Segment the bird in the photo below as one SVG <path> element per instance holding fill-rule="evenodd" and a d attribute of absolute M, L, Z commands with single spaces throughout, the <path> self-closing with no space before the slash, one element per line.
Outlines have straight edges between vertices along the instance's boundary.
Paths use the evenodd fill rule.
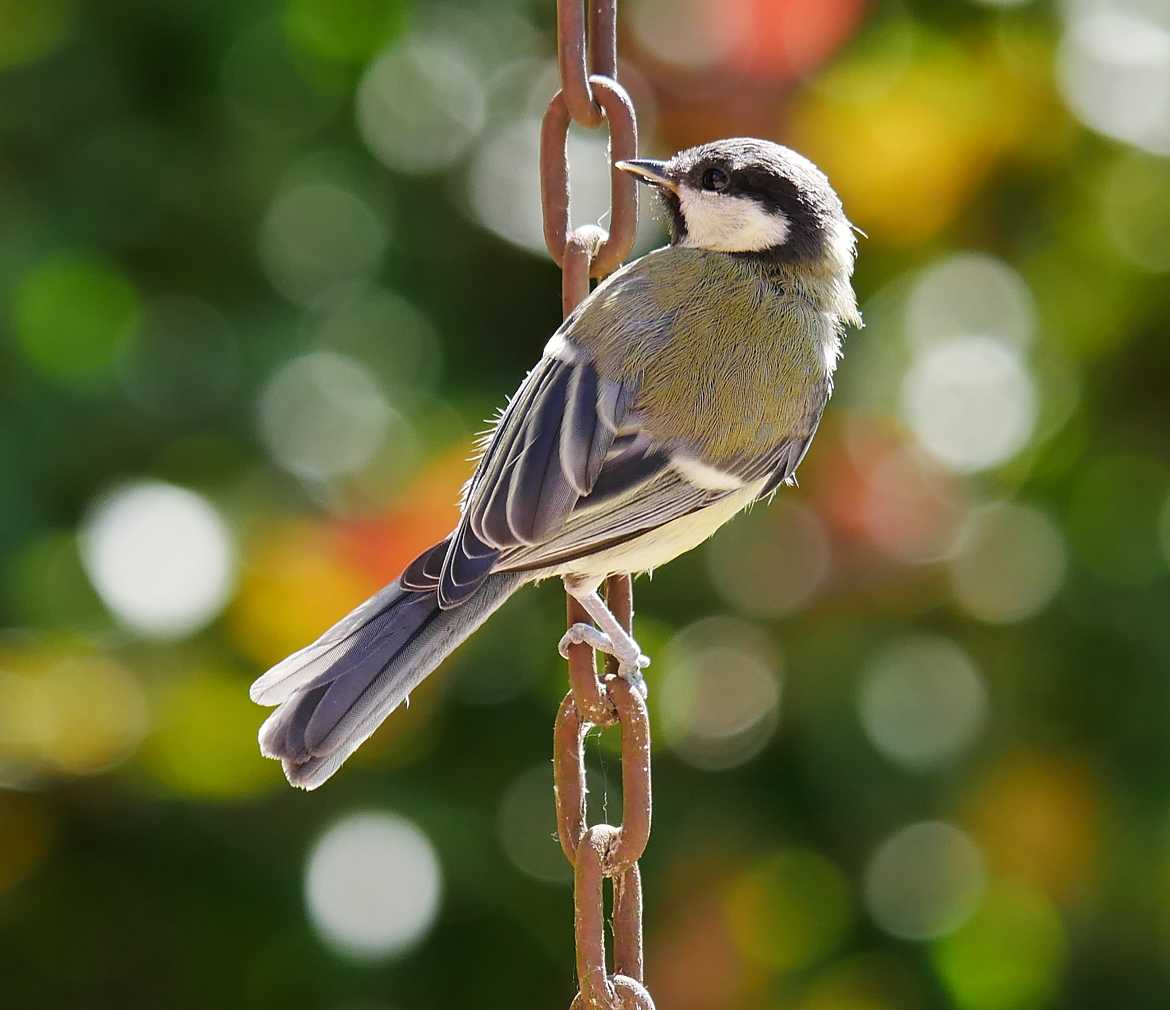
<path fill-rule="evenodd" d="M 740 136 L 682 150 L 668 160 L 632 159 L 615 164 L 659 194 L 671 241 L 613 272 L 568 314 L 484 438 L 451 534 L 422 553 L 393 581 L 304 648 L 280 662 L 253 683 L 249 696 L 260 705 L 275 706 L 258 733 L 262 755 L 279 760 L 291 785 L 313 790 L 326 781 L 433 669 L 519 588 L 556 576 L 594 622 L 570 626 L 558 646 L 585 643 L 618 659 L 618 673 L 644 692 L 647 658 L 597 592 L 608 575 L 647 573 L 700 544 L 743 509 L 793 483 L 829 399 L 847 327 L 862 325 L 852 284 L 857 232 L 826 175 L 803 155 L 773 142 Z"/>

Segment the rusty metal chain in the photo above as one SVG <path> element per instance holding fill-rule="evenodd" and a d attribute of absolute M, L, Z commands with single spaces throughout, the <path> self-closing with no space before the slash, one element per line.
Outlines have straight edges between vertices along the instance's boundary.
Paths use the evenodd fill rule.
<path fill-rule="evenodd" d="M 584 644 L 569 648 L 570 689 L 558 710 L 554 733 L 554 787 L 559 841 L 573 871 L 578 990 L 571 1010 L 654 1010 L 653 1000 L 643 985 L 642 896 L 638 861 L 647 845 L 651 819 L 650 750 L 649 722 L 644 698 L 616 674 L 616 660 L 608 656 L 605 675 L 598 677 L 592 650 Z M 617 268 L 633 246 L 637 220 L 636 180 L 613 166 L 617 161 L 637 157 L 637 125 L 631 98 L 617 81 L 616 34 L 616 0 L 557 0 L 558 48 L 561 88 L 549 103 L 541 128 L 540 168 L 544 234 L 552 259 L 562 267 L 562 305 L 566 317 L 589 293 L 590 277 L 603 278 Z M 592 224 L 571 228 L 567 139 L 571 122 L 594 129 L 608 123 L 611 199 L 610 232 Z M 623 802 L 622 826 L 586 825 L 585 738 L 590 727 L 620 725 Z M 632 588 L 629 576 L 611 576 L 606 583 L 606 603 L 628 631 L 632 630 Z M 606 968 L 604 882 L 607 877 L 613 883 L 613 972 Z M 570 625 L 590 620 L 579 604 L 569 596 L 566 615 Z"/>

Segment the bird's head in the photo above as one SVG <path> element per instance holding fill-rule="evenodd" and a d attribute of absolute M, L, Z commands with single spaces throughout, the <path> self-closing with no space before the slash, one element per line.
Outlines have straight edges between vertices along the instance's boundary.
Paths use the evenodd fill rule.
<path fill-rule="evenodd" d="M 658 190 L 669 213 L 673 244 L 682 246 L 789 261 L 847 278 L 851 272 L 857 243 L 840 201 L 824 173 L 802 155 L 775 143 L 752 138 L 732 138 L 709 143 L 679 152 L 667 161 L 640 159 L 618 162 L 617 166 Z"/>

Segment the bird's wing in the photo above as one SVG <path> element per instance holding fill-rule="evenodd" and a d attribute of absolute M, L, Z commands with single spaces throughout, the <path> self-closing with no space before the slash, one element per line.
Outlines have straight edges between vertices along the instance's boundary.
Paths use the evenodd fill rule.
<path fill-rule="evenodd" d="M 650 270 L 663 270 L 661 258 L 652 253 L 609 278 L 565 321 L 501 415 L 466 490 L 461 521 L 446 545 L 441 567 L 432 559 L 419 559 L 403 584 L 437 588 L 440 605 L 447 609 L 465 601 L 492 570 L 535 568 L 611 546 L 712 504 L 752 483 L 772 490 L 791 476 L 810 440 L 824 400 L 798 422 L 772 435 L 761 432 L 750 453 L 713 468 L 692 445 L 665 443 L 639 405 L 646 372 L 628 368 L 611 380 L 614 343 L 668 348 L 681 312 L 696 313 L 695 299 L 663 303 Z M 608 336 L 608 362 L 602 366 L 594 352 L 602 328 Z M 716 317 L 723 310 L 716 301 L 703 310 Z M 768 388 L 773 398 L 784 391 Z"/>
<path fill-rule="evenodd" d="M 588 496 L 603 477 L 614 445 L 628 445 L 623 429 L 637 384 L 602 381 L 593 362 L 585 355 L 572 355 L 565 351 L 560 357 L 548 353 L 528 375 L 504 411 L 489 440 L 466 491 L 461 522 L 449 540 L 436 585 L 441 604 L 446 608 L 463 603 L 494 568 L 502 551 L 526 545 L 539 545 L 557 532 L 582 498 Z M 666 462 L 648 454 L 625 459 L 621 471 L 610 466 L 609 483 L 629 483 L 646 479 Z M 424 570 L 416 580 L 421 588 L 429 584 Z"/>
<path fill-rule="evenodd" d="M 625 480 L 620 466 L 604 469 L 592 495 L 582 497 L 557 532 L 540 544 L 519 546 L 502 552 L 495 565 L 498 570 L 537 570 L 557 566 L 620 545 L 654 529 L 718 503 L 740 488 L 714 489 L 698 485 L 673 463 L 670 456 L 662 455 L 658 466 L 643 472 L 644 480 Z M 744 468 L 742 475 L 744 486 L 762 483 L 756 497 L 764 498 L 790 479 L 812 440 L 812 434 L 782 442 Z"/>

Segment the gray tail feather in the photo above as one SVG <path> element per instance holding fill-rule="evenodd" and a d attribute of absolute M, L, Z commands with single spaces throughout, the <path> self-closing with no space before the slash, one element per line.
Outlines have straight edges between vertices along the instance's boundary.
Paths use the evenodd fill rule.
<path fill-rule="evenodd" d="M 278 706 L 259 731 L 262 754 L 280 760 L 291 785 L 313 790 L 327 780 L 432 670 L 474 631 L 529 577 L 522 573 L 492 573 L 460 607 L 442 611 L 435 592 L 413 592 L 400 587 L 397 580 L 321 639 L 329 644 L 329 666 L 319 671 L 321 654 L 305 649 L 300 672 L 285 665 L 302 659 L 302 653 L 280 665 L 285 686 Z"/>

